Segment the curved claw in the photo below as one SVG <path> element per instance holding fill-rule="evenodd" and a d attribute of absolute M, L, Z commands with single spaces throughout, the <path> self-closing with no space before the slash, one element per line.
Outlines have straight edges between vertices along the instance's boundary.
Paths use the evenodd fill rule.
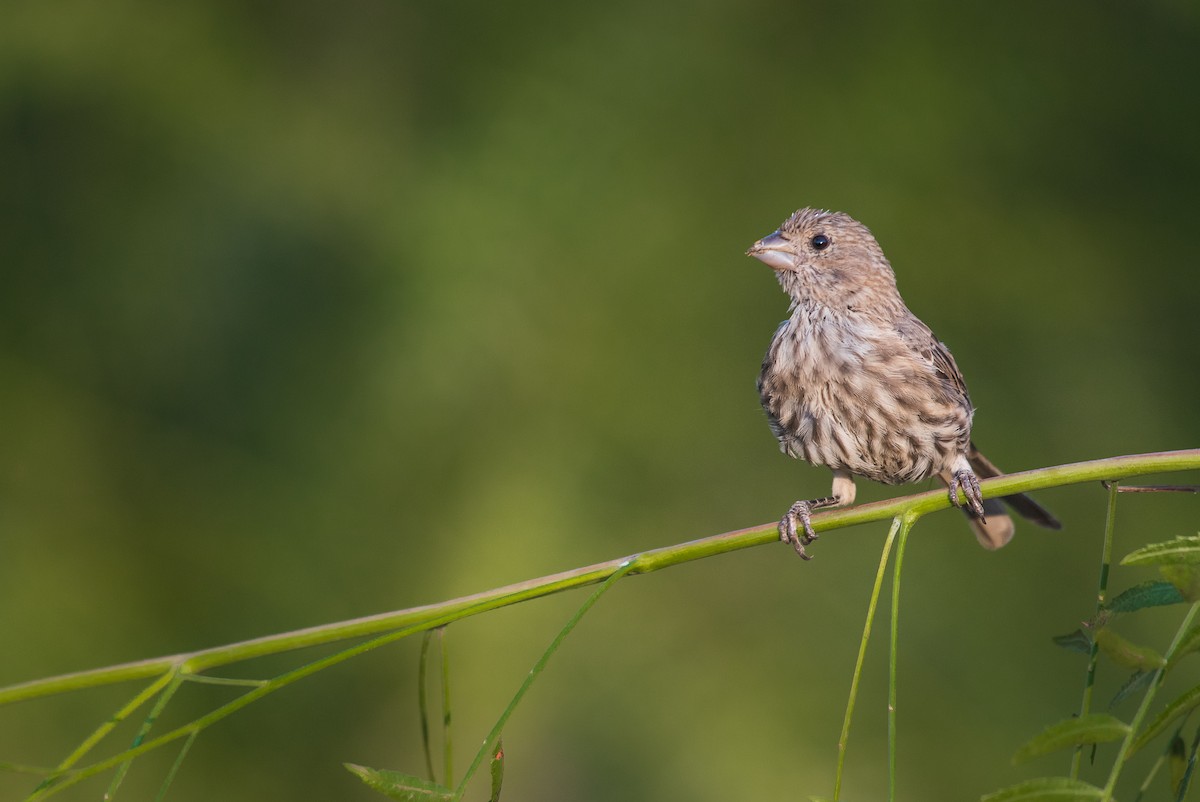
<path fill-rule="evenodd" d="M 964 506 L 958 499 L 958 491 L 961 489 L 966 499 L 966 504 L 975 516 L 986 523 L 982 497 L 978 479 L 972 471 L 964 469 L 955 472 L 949 485 L 949 496 L 953 505 L 960 508 Z"/>
<path fill-rule="evenodd" d="M 807 553 L 805 546 L 815 541 L 818 537 L 811 527 L 811 504 L 807 501 L 797 501 L 789 509 L 779 523 L 780 540 L 791 544 L 802 559 L 811 560 L 812 556 Z M 802 526 L 803 534 L 797 529 L 797 520 Z"/>

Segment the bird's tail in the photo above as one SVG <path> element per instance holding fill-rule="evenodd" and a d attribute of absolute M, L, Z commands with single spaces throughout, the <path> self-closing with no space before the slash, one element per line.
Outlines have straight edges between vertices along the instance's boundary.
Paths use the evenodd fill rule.
<path fill-rule="evenodd" d="M 1062 525 L 1051 513 L 1026 494 L 1016 494 L 1008 496 L 983 500 L 985 520 L 981 520 L 967 507 L 962 508 L 981 546 L 990 550 L 1000 549 L 1011 540 L 1016 530 L 1013 521 L 1005 508 L 1005 503 L 1024 518 L 1044 528 L 1059 530 Z M 968 454 L 968 460 L 980 480 L 1003 475 L 1001 471 L 977 449 L 972 441 Z M 947 485 L 949 477 L 940 477 Z"/>

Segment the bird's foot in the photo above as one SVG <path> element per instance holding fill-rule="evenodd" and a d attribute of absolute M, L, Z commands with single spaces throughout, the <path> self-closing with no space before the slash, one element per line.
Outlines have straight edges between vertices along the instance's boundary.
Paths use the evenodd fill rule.
<path fill-rule="evenodd" d="M 818 537 L 811 524 L 811 515 L 814 510 L 836 503 L 834 499 L 817 499 L 808 501 L 804 500 L 796 501 L 782 518 L 779 524 L 780 540 L 793 546 L 798 555 L 805 560 L 811 560 L 812 556 L 807 553 L 805 547 L 815 541 Z"/>
<path fill-rule="evenodd" d="M 949 485 L 949 494 L 952 505 L 961 508 L 965 505 L 959 501 L 958 493 L 961 488 L 966 501 L 966 505 L 977 518 L 986 523 L 982 497 L 978 479 L 972 471 L 964 469 L 955 472 Z"/>

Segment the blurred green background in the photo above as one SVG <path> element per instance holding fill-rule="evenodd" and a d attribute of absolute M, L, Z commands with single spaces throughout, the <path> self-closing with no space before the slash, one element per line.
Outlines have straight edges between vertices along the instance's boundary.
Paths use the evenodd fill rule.
<path fill-rule="evenodd" d="M 793 499 L 824 494 L 829 474 L 781 456 L 759 409 L 754 376 L 787 302 L 767 269 L 742 253 L 800 205 L 844 209 L 870 225 L 891 258 L 908 303 L 952 347 L 977 403 L 976 441 L 1009 470 L 1198 444 L 1197 367 L 1200 12 L 1194 2 L 640 3 L 584 4 L 384 1 L 192 4 L 41 2 L 6 3 L 0 41 L 0 684 L 190 649 L 442 599 L 777 518 Z M 505 732 L 510 799 L 782 799 L 829 792 L 842 710 L 884 525 L 831 533 L 806 565 L 777 544 L 626 581 L 583 620 Z M 983 553 L 957 514 L 938 514 L 919 526 L 906 560 L 900 681 L 901 789 L 906 799 L 957 800 L 1064 768 L 1064 760 L 1009 767 L 1016 746 L 1078 704 L 1083 659 L 1049 645 L 1090 613 L 1106 497 L 1098 485 L 1042 493 L 1066 524 L 1061 534 L 1024 527 L 1004 552 Z M 364 657 L 273 696 L 203 734 L 185 762 L 168 799 L 377 799 L 341 767 L 343 760 L 420 773 L 413 640 Z M 568 594 L 473 619 L 450 629 L 460 768 L 582 594 Z M 129 686 L 0 708 L 0 760 L 51 765 L 135 690 Z M 886 645 L 873 648 L 850 749 L 847 799 L 881 799 L 885 785 Z M 1117 551 L 1197 530 L 1194 497 L 1123 497 Z M 174 754 L 137 763 L 124 791 L 149 799 Z M 191 689 L 170 715 L 175 722 L 228 694 Z M 0 774 L 0 799 L 29 791 L 29 779 Z M 1164 647 L 1171 614 L 1142 637 Z M 902 492 L 860 482 L 862 501 Z M 91 783 L 62 798 L 97 799 L 103 786 Z M 1115 589 L 1150 575 L 1117 571 Z"/>

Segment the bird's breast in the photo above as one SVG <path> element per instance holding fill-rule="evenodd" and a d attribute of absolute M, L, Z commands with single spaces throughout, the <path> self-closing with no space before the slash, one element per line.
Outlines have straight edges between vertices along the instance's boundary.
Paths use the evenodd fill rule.
<path fill-rule="evenodd" d="M 970 438 L 970 410 L 946 394 L 929 361 L 918 358 L 893 328 L 860 315 L 840 314 L 826 308 L 800 308 L 778 328 L 765 357 L 759 380 L 760 397 L 772 429 L 784 452 L 812 463 L 842 469 L 884 483 L 916 482 L 944 469 Z"/>

